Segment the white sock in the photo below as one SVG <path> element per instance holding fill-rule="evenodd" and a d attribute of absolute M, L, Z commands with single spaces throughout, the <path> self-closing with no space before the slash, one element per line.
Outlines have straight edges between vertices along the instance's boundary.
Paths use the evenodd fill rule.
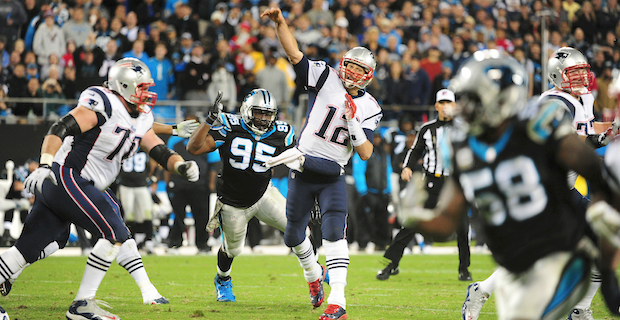
<path fill-rule="evenodd" d="M 119 253 L 120 246 L 112 244 L 111 242 L 105 239 L 99 239 L 89 254 L 82 281 L 77 294 L 75 300 L 91 299 L 95 297 L 98 288 L 111 264 Z"/>
<path fill-rule="evenodd" d="M 346 309 L 345 288 L 347 281 L 347 269 L 350 262 L 347 242 L 344 238 L 335 242 L 324 240 L 323 243 L 325 249 L 326 265 L 329 271 L 331 291 L 327 300 L 328 304 L 336 304 Z"/>
<path fill-rule="evenodd" d="M 24 257 L 15 246 L 13 246 L 0 256 L 0 279 L 3 279 L 0 283 L 5 281 L 10 278 L 16 273 L 23 269 L 27 264 L 27 263 Z"/>
<path fill-rule="evenodd" d="M 322 269 L 318 263 L 315 257 L 312 245 L 308 237 L 305 238 L 302 243 L 292 248 L 293 252 L 295 253 L 302 268 L 303 268 L 304 276 L 307 282 L 312 282 L 316 281 L 320 277 L 322 273 Z"/>
<path fill-rule="evenodd" d="M 495 283 L 497 271 L 496 269 L 488 278 L 481 282 L 479 282 L 479 286 L 480 290 L 489 294 L 493 293 L 495 289 Z"/>
<path fill-rule="evenodd" d="M 4 230 L 8 230 L 10 231 L 12 227 L 12 222 L 10 221 L 5 221 L 4 224 Z"/>
<path fill-rule="evenodd" d="M 151 282 L 143 265 L 143 262 L 139 253 L 134 239 L 128 239 L 121 246 L 116 260 L 118 264 L 127 270 L 141 290 L 144 303 L 161 297 L 161 295 Z"/>
<path fill-rule="evenodd" d="M 160 226 L 158 230 L 158 233 L 162 240 L 168 239 L 167 238 L 169 234 L 170 230 L 171 229 L 167 226 Z"/>
<path fill-rule="evenodd" d="M 591 279 L 590 284 L 587 291 L 585 295 L 582 299 L 574 308 L 581 309 L 590 308 L 593 299 L 596 293 L 600 287 L 602 281 L 600 272 L 596 269 L 593 268 L 591 271 Z"/>
<path fill-rule="evenodd" d="M 59 246 L 57 242 L 53 241 L 44 248 L 41 252 L 40 257 L 36 261 L 41 260 L 51 255 L 55 252 L 59 250 Z M 18 270 L 10 277 L 11 283 L 14 283 L 15 281 L 23 271 L 24 269 L 31 265 L 29 264 L 31 263 L 26 263 L 22 268 Z"/>
<path fill-rule="evenodd" d="M 232 266 L 229 270 L 225 271 L 223 271 L 218 267 L 220 266 L 216 266 L 217 268 L 217 272 L 220 277 L 220 278 L 224 278 L 230 276 L 232 268 Z"/>

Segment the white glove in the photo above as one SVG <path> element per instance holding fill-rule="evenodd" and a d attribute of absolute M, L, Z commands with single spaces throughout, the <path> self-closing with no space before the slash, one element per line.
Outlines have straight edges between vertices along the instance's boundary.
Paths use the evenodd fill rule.
<path fill-rule="evenodd" d="M 56 178 L 49 165 L 42 165 L 34 171 L 25 179 L 24 184 L 25 189 L 29 192 L 34 194 L 35 188 L 41 193 L 42 191 L 42 186 L 45 179 L 50 180 L 54 185 L 58 185 Z"/>
<path fill-rule="evenodd" d="M 620 213 L 604 201 L 599 201 L 591 205 L 590 205 L 586 212 L 586 219 L 590 224 L 595 233 L 611 242 L 616 248 L 620 248 Z"/>
<path fill-rule="evenodd" d="M 175 163 L 175 168 L 178 173 L 189 181 L 192 182 L 196 182 L 199 178 L 199 168 L 196 162 L 194 161 L 187 161 L 183 162 L 179 162 Z"/>
<path fill-rule="evenodd" d="M 199 127 L 200 123 L 194 119 L 183 121 L 173 126 L 173 135 L 176 135 L 183 138 L 189 138 L 195 130 Z"/>
<path fill-rule="evenodd" d="M 305 159 L 303 154 L 300 150 L 294 147 L 283 152 L 279 155 L 270 159 L 265 162 L 265 168 L 271 168 L 281 164 L 284 164 L 291 169 L 296 170 L 302 173 L 303 167 L 303 163 Z"/>
<path fill-rule="evenodd" d="M 412 227 L 416 225 L 418 221 L 427 221 L 432 219 L 437 215 L 434 210 L 424 208 L 424 205 L 428 197 L 428 193 L 425 188 L 425 180 L 422 173 L 415 171 L 412 176 L 406 187 L 404 195 L 400 200 L 399 207 L 397 211 L 397 217 L 400 224 L 404 227 Z"/>

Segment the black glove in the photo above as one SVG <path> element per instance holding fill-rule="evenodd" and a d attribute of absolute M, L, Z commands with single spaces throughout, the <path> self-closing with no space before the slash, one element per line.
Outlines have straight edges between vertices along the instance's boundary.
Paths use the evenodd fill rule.
<path fill-rule="evenodd" d="M 214 122 L 218 119 L 220 113 L 223 109 L 223 105 L 221 103 L 222 98 L 223 94 L 220 90 L 218 93 L 217 97 L 213 103 L 207 110 L 207 115 L 205 121 L 205 122 L 211 126 L 212 126 Z"/>

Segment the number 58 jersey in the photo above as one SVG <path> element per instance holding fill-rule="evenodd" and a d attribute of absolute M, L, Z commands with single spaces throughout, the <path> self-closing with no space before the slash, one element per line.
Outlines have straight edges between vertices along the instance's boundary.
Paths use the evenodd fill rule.
<path fill-rule="evenodd" d="M 223 167 L 217 182 L 217 193 L 219 198 L 223 203 L 236 207 L 249 207 L 258 201 L 267 189 L 272 175 L 270 169 L 265 168 L 264 163 L 269 159 L 280 154 L 285 150 L 294 146 L 296 141 L 293 129 L 287 122 L 275 121 L 270 130 L 261 136 L 257 136 L 245 123 L 240 116 L 226 113 L 222 113 L 218 122 L 211 130 L 210 134 L 214 139 L 220 155 Z"/>
<path fill-rule="evenodd" d="M 103 191 L 114 181 L 120 172 L 122 161 L 132 156 L 137 151 L 141 139 L 147 131 L 151 129 L 154 121 L 152 113 L 141 113 L 135 118 L 131 116 L 118 96 L 106 88 L 95 86 L 83 91 L 78 100 L 78 106 L 82 106 L 94 111 L 97 115 L 98 123 L 95 127 L 79 135 L 66 137 L 61 147 L 55 156 L 54 161 L 60 164 L 78 171 L 82 177 L 93 182 L 96 188 Z"/>
<path fill-rule="evenodd" d="M 584 234 L 585 222 L 574 210 L 566 180 L 567 171 L 558 164 L 556 157 L 561 140 L 569 134 L 574 134 L 570 119 L 561 104 L 552 102 L 539 107 L 535 105 L 519 119 L 514 119 L 508 128 L 495 144 L 488 145 L 472 137 L 468 137 L 454 130 L 451 137 L 453 145 L 453 177 L 463 191 L 468 201 L 476 204 L 479 209 L 488 245 L 497 263 L 512 272 L 521 272 L 527 269 L 540 258 L 553 252 L 574 250 L 576 244 Z"/>

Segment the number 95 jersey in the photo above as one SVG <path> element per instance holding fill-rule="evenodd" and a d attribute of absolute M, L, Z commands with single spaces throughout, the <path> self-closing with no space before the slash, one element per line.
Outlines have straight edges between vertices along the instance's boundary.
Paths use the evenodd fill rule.
<path fill-rule="evenodd" d="M 223 168 L 221 173 L 218 177 L 217 188 L 218 197 L 225 204 L 237 207 L 248 207 L 256 203 L 262 196 L 268 187 L 271 177 L 271 170 L 264 167 L 264 163 L 269 159 L 280 154 L 285 150 L 294 146 L 296 141 L 293 129 L 287 122 L 275 121 L 270 130 L 258 137 L 245 123 L 240 116 L 226 113 L 222 113 L 217 124 L 211 129 L 210 134 L 214 139 L 220 154 Z"/>
<path fill-rule="evenodd" d="M 494 145 L 488 145 L 472 137 L 468 137 L 454 129 L 451 137 L 453 145 L 453 177 L 461 188 L 468 202 L 476 204 L 479 209 L 489 248 L 492 252 L 497 263 L 512 272 L 524 271 L 540 258 L 553 252 L 574 250 L 576 244 L 584 234 L 585 222 L 573 209 L 566 180 L 567 171 L 557 164 L 556 154 L 562 139 L 574 132 L 569 118 L 563 107 L 558 102 L 551 102 L 539 107 L 535 104 L 526 109 L 518 118 L 514 118 L 509 127 Z"/>

